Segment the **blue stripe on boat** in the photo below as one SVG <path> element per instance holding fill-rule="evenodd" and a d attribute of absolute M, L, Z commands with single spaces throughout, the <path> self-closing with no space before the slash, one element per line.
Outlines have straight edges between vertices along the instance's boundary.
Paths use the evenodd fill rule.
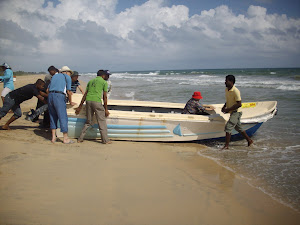
<path fill-rule="evenodd" d="M 110 129 L 166 129 L 167 127 L 163 125 L 123 125 L 111 124 L 107 124 L 107 128 Z M 80 118 L 69 118 L 68 121 L 70 125 L 72 125 L 78 123 L 85 123 L 86 119 Z M 96 124 L 92 126 L 95 127 L 99 126 Z"/>
<path fill-rule="evenodd" d="M 85 123 L 86 121 L 86 119 L 82 118 L 78 118 L 68 117 L 68 121 L 71 122 L 69 121 L 74 122 L 80 122 Z"/>
<path fill-rule="evenodd" d="M 140 134 L 142 135 L 130 134 L 110 134 L 109 132 L 108 137 L 113 138 L 169 138 L 174 136 L 172 135 L 146 135 Z"/>
<path fill-rule="evenodd" d="M 107 125 L 108 129 L 165 129 L 168 127 L 161 125 L 117 125 L 109 124 Z"/>
<path fill-rule="evenodd" d="M 108 129 L 108 133 L 137 133 L 137 134 L 141 133 L 145 134 L 143 133 L 170 133 L 170 131 L 168 130 L 134 130 L 136 129 L 128 130 L 122 130 L 112 129 Z"/>

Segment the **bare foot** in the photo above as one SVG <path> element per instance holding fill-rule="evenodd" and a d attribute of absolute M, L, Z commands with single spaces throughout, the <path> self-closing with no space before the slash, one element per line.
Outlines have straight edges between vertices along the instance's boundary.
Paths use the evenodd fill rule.
<path fill-rule="evenodd" d="M 77 140 L 77 143 L 82 143 L 84 141 L 82 140 Z"/>
<path fill-rule="evenodd" d="M 54 144 L 56 141 L 56 136 L 55 138 L 50 141 Z"/>
<path fill-rule="evenodd" d="M 1 127 L 3 128 L 1 129 L 6 130 L 11 130 L 11 128 L 9 126 L 5 125 Z"/>
<path fill-rule="evenodd" d="M 229 149 L 229 146 L 225 146 L 220 150 Z"/>
<path fill-rule="evenodd" d="M 109 142 L 103 143 L 101 144 L 112 144 L 112 142 L 110 140 Z"/>
<path fill-rule="evenodd" d="M 253 140 L 250 140 L 248 143 L 248 147 L 251 147 L 253 144 L 254 143 Z"/>
<path fill-rule="evenodd" d="M 69 140 L 64 140 L 63 143 L 66 144 L 71 144 L 76 143 L 72 140 L 68 139 Z"/>

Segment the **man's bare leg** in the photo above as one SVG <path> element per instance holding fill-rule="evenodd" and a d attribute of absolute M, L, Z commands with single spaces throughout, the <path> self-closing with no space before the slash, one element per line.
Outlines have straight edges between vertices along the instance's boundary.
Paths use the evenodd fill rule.
<path fill-rule="evenodd" d="M 222 151 L 224 149 L 229 149 L 229 144 L 231 137 L 231 133 L 226 132 L 225 144 L 223 148 L 222 147 Z"/>
<path fill-rule="evenodd" d="M 9 125 L 14 121 L 17 119 L 17 117 L 16 119 L 13 115 L 7 122 L 6 124 L 2 126 L 2 129 L 6 130 L 10 130 L 10 129 Z"/>
<path fill-rule="evenodd" d="M 54 144 L 56 141 L 56 129 L 51 129 L 52 134 L 52 138 L 51 142 Z"/>
<path fill-rule="evenodd" d="M 241 131 L 241 133 L 246 140 L 247 140 L 249 148 L 253 143 L 253 140 L 251 139 L 250 138 L 244 130 L 242 133 Z"/>

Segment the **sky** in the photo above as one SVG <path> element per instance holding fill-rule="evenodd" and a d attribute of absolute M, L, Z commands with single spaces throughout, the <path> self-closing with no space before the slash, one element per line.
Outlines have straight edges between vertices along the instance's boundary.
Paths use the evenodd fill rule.
<path fill-rule="evenodd" d="M 66 65 L 72 69 L 81 72 L 95 72 L 100 69 L 108 69 L 112 71 L 127 71 L 150 70 L 249 68 L 300 67 L 300 0 L 294 0 L 156 0 L 36 0 L 0 0 L 0 63 L 7 62 L 15 71 L 20 70 L 28 72 L 35 72 L 46 71 L 51 64 L 59 68 Z"/>

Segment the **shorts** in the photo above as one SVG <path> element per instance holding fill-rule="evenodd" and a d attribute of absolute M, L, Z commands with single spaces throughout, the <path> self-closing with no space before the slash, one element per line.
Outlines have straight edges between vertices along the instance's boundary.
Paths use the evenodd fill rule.
<path fill-rule="evenodd" d="M 2 92 L 1 95 L 3 97 L 5 97 L 8 93 L 12 91 L 12 90 L 6 87 L 5 87 Z"/>
<path fill-rule="evenodd" d="M 232 112 L 228 121 L 225 126 L 225 130 L 224 131 L 228 133 L 231 133 L 233 129 L 237 130 L 239 132 L 243 132 L 243 129 L 240 121 L 242 114 L 242 112 Z"/>

